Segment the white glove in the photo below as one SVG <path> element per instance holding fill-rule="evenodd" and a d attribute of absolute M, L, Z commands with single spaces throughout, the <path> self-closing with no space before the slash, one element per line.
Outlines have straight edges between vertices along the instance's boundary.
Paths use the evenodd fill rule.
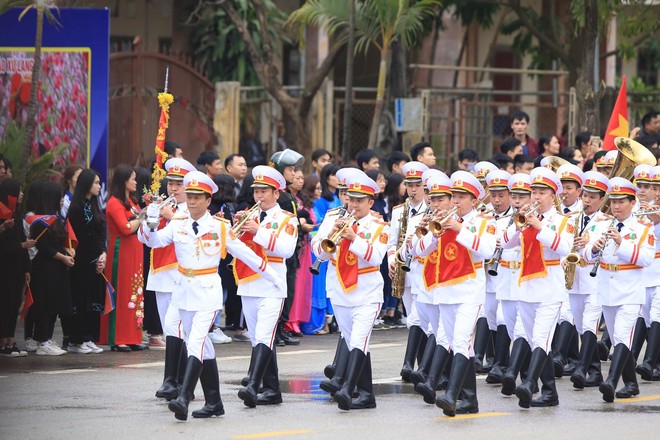
<path fill-rule="evenodd" d="M 147 217 L 150 218 L 158 218 L 160 213 L 160 207 L 156 204 L 153 203 L 147 206 Z"/>

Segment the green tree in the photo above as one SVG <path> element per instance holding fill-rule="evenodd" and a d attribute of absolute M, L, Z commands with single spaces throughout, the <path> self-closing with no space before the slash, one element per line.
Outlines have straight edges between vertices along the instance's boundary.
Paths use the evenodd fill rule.
<path fill-rule="evenodd" d="M 356 53 L 375 47 L 380 53 L 376 101 L 367 148 L 375 148 L 377 141 L 378 127 L 383 109 L 388 68 L 392 52 L 392 43 L 398 41 L 406 48 L 412 48 L 425 32 L 424 19 L 433 16 L 440 4 L 440 0 L 356 0 L 355 9 L 355 49 Z M 336 36 L 339 45 L 345 43 L 349 20 L 349 2 L 331 0 L 309 0 L 290 16 L 289 23 L 301 25 L 312 25 L 325 30 L 329 35 Z"/>

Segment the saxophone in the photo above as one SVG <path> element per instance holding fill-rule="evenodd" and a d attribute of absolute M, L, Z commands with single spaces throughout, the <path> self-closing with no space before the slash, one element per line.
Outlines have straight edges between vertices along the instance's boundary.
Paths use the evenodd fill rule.
<path fill-rule="evenodd" d="M 566 257 L 565 280 L 565 287 L 569 290 L 573 288 L 575 277 L 576 272 L 576 268 L 580 260 L 577 245 L 574 243 L 570 252 Z M 574 227 L 574 242 L 580 235 L 580 228 L 581 220 L 584 214 L 582 211 L 582 215 L 576 215 Z"/>
<path fill-rule="evenodd" d="M 404 204 L 399 220 L 399 231 L 397 237 L 395 252 L 395 268 L 392 280 L 392 296 L 398 298 L 402 297 L 405 287 L 405 272 L 401 269 L 404 263 L 399 256 L 398 251 L 405 241 L 406 237 L 408 221 L 409 199 L 407 199 Z"/>

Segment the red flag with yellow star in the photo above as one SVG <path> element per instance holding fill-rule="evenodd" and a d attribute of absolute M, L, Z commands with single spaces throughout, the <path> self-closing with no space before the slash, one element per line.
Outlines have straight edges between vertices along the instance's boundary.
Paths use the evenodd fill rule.
<path fill-rule="evenodd" d="M 628 137 L 629 135 L 628 109 L 627 104 L 626 79 L 625 74 L 622 78 L 622 84 L 609 121 L 603 142 L 602 148 L 605 150 L 613 150 L 617 148 L 614 144 L 614 139 L 619 136 Z"/>

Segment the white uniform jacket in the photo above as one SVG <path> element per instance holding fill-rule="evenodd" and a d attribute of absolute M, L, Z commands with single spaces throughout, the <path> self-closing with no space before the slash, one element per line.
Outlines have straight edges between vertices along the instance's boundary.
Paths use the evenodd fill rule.
<path fill-rule="evenodd" d="M 172 296 L 172 304 L 177 308 L 189 311 L 209 311 L 222 309 L 223 301 L 223 291 L 218 271 L 220 260 L 228 252 L 244 261 L 248 266 L 259 273 L 270 282 L 272 290 L 278 289 L 285 293 L 285 280 L 279 275 L 241 241 L 231 236 L 229 221 L 206 214 L 197 221 L 198 232 L 194 233 L 192 225 L 193 221 L 188 215 L 175 216 L 164 229 L 152 232 L 144 224 L 139 227 L 147 245 L 153 248 L 164 247 L 174 242 L 178 265 L 175 286 Z"/>
<path fill-rule="evenodd" d="M 505 261 L 504 265 L 510 266 L 510 262 L 516 258 L 516 249 L 503 249 L 502 252 L 497 276 L 489 275 L 486 271 L 486 293 L 497 293 L 496 299 L 512 299 L 509 297 L 511 280 L 511 271 L 507 268 L 503 268 L 502 262 Z M 500 214 L 494 216 L 494 220 L 496 225 L 496 238 L 502 242 L 502 237 L 512 218 L 511 214 L 514 208 L 510 207 Z M 505 298 L 500 298 L 501 293 Z M 509 217 L 500 218 L 505 215 Z M 487 271 L 490 266 L 486 266 Z"/>
<path fill-rule="evenodd" d="M 431 296 L 425 287 L 422 276 L 423 260 L 421 257 L 412 256 L 410 264 L 410 272 L 405 274 L 407 286 L 409 283 L 412 295 L 425 295 L 424 303 L 432 304 Z M 406 237 L 412 237 L 410 246 L 403 245 L 398 251 L 400 257 L 404 262 L 412 253 L 412 249 L 418 239 L 415 233 L 417 228 L 425 215 L 424 211 L 411 217 L 408 222 Z"/>
<path fill-rule="evenodd" d="M 390 265 L 395 261 L 395 257 L 397 240 L 400 228 L 399 227 L 405 205 L 406 203 L 393 207 L 389 230 L 389 239 L 387 245 L 388 266 Z M 408 221 L 409 225 L 413 216 L 411 211 L 415 208 L 416 213 L 425 212 L 427 208 L 426 202 L 422 201 L 420 205 L 416 207 L 410 206 L 408 210 Z M 405 287 L 410 288 L 412 284 L 412 277 L 406 275 L 405 280 Z"/>
<path fill-rule="evenodd" d="M 634 216 L 630 217 L 622 222 L 623 226 L 620 232 L 622 239 L 619 246 L 612 240 L 608 240 L 602 255 L 601 266 L 598 271 L 598 301 L 601 306 L 615 306 L 629 304 L 644 304 L 646 300 L 643 272 L 643 267 L 651 266 L 655 255 L 655 237 L 652 225 L 639 222 Z M 585 248 L 583 256 L 588 262 L 595 262 L 599 253 L 593 254 L 592 249 L 594 244 L 608 229 L 613 222 L 615 226 L 617 222 L 612 220 L 598 222 L 590 228 L 590 241 Z"/>
<path fill-rule="evenodd" d="M 585 295 L 596 294 L 598 290 L 598 277 L 590 277 L 590 273 L 593 268 L 593 263 L 588 263 L 582 255 L 585 249 L 580 249 L 578 252 L 580 256 L 580 261 L 576 269 L 573 288 L 569 290 L 569 294 L 576 294 Z M 598 211 L 590 216 L 589 221 L 580 235 L 585 236 L 590 240 L 594 228 L 597 223 L 611 221 L 612 217 Z M 575 215 L 580 218 L 579 223 L 582 223 L 583 215 Z M 571 216 L 570 222 L 575 222 L 575 216 Z M 582 229 L 581 224 L 578 228 Z"/>

